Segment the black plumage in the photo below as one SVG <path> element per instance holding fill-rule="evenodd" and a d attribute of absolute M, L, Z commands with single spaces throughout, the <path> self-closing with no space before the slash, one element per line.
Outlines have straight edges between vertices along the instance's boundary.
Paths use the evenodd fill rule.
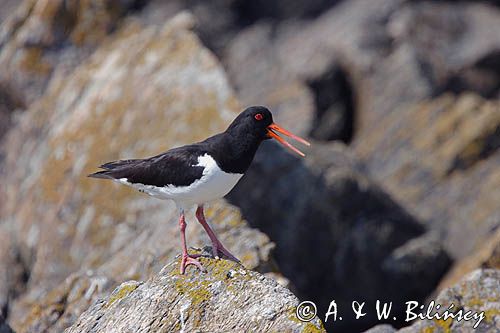
<path fill-rule="evenodd" d="M 184 210 L 193 205 L 197 205 L 196 217 L 207 233 L 212 243 L 212 251 L 215 258 L 221 254 L 233 260 L 239 260 L 224 247 L 206 221 L 203 211 L 203 203 L 223 197 L 231 190 L 249 167 L 260 144 L 264 140 L 273 138 L 285 146 L 302 156 L 304 154 L 276 134 L 281 133 L 308 145 L 308 142 L 292 134 L 273 123 L 271 111 L 264 107 L 258 106 L 248 108 L 237 117 L 223 133 L 217 134 L 203 141 L 196 143 L 172 149 L 159 155 L 144 159 L 131 159 L 108 162 L 100 166 L 102 170 L 88 176 L 94 178 L 117 179 L 120 183 L 128 185 L 148 194 L 163 199 L 175 200 L 180 212 L 179 225 L 181 234 L 182 254 L 180 265 L 180 271 L 182 275 L 188 265 L 194 265 L 202 271 L 206 271 L 196 257 L 188 253 L 185 235 L 186 224 Z"/>
<path fill-rule="evenodd" d="M 167 185 L 182 186 L 187 186 L 191 184 L 202 176 L 204 168 L 197 165 L 199 157 L 208 154 L 214 159 L 221 170 L 227 173 L 242 174 L 248 169 L 261 142 L 267 138 L 267 126 L 272 123 L 272 116 L 269 110 L 263 107 L 251 107 L 240 114 L 231 124 L 225 132 L 212 136 L 201 142 L 172 149 L 159 155 L 144 159 L 131 159 L 108 162 L 100 166 L 104 171 L 93 173 L 89 177 L 98 178 L 117 179 L 126 178 L 128 182 L 133 184 L 137 183 L 162 187 Z M 255 115 L 262 114 L 262 120 L 256 122 Z"/>

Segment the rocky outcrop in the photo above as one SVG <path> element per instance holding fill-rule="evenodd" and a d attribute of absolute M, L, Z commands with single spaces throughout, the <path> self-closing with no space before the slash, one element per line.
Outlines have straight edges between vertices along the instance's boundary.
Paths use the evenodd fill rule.
<path fill-rule="evenodd" d="M 459 311 L 462 311 L 462 315 L 468 312 L 478 315 L 468 320 L 458 320 L 458 316 L 454 319 L 450 318 L 446 319 L 434 316 L 433 319 L 415 320 L 414 324 L 396 332 L 403 333 L 432 332 L 456 332 L 460 333 L 477 332 L 492 333 L 500 331 L 500 270 L 496 269 L 480 269 L 472 272 L 455 285 L 442 291 L 435 299 L 435 304 L 440 304 L 441 308 L 436 312 L 441 314 L 453 304 L 452 310 L 458 315 Z M 366 333 L 393 333 L 397 331 L 389 325 L 381 325 L 367 331 Z M 436 313 L 435 307 L 432 313 Z"/>
<path fill-rule="evenodd" d="M 360 141 L 357 150 L 377 178 L 382 179 L 385 186 L 391 193 L 398 193 L 398 197 L 407 207 L 424 221 L 428 221 L 428 225 L 443 234 L 448 251 L 456 257 L 463 257 L 469 254 L 482 243 L 498 225 L 498 219 L 494 218 L 500 214 L 497 198 L 499 194 L 499 182 L 498 164 L 500 159 L 498 136 L 500 125 L 500 104 L 496 101 L 490 101 L 473 94 L 464 94 L 459 96 L 446 95 L 403 109 L 396 115 L 382 119 L 379 123 L 385 130 L 367 133 Z"/>
<path fill-rule="evenodd" d="M 3 317 L 3 316 L 0 315 L 0 333 L 14 333 L 7 323 L 5 321 Z"/>
<path fill-rule="evenodd" d="M 245 332 L 325 332 L 318 317 L 309 322 L 302 322 L 296 318 L 296 308 L 299 302 L 293 294 L 275 281 L 260 274 L 246 269 L 240 265 L 231 261 L 202 258 L 202 262 L 207 269 L 207 274 L 201 274 L 195 269 L 189 268 L 186 275 L 178 275 L 179 262 L 175 262 L 167 266 L 158 274 L 153 276 L 144 282 L 129 281 L 118 286 L 111 295 L 94 303 L 65 333 L 77 332 L 192 332 L 196 331 L 211 332 L 228 332 L 232 331 Z"/>
<path fill-rule="evenodd" d="M 447 289 L 443 290 L 435 300 L 437 304 L 441 304 L 441 312 L 448 308 L 453 304 L 455 310 L 462 309 L 463 311 L 484 312 L 484 318 L 478 325 L 476 331 L 474 326 L 478 320 L 459 321 L 450 319 L 446 320 L 440 319 L 417 321 L 409 328 L 405 328 L 399 331 L 401 333 L 407 333 L 427 331 L 433 330 L 437 331 L 466 333 L 474 331 L 481 332 L 498 332 L 500 329 L 500 270 L 488 269 L 481 269 L 468 274 L 464 279 L 455 285 Z"/>
<path fill-rule="evenodd" d="M 394 300 L 394 304 L 403 304 L 405 299 L 424 299 L 433 289 L 450 264 L 450 260 L 441 247 L 439 238 L 436 234 L 425 233 L 424 227 L 375 184 L 365 177 L 355 159 L 339 144 L 315 144 L 307 152 L 307 160 L 299 159 L 282 150 L 278 145 L 266 142 L 262 146 L 246 176 L 228 197 L 241 208 L 244 215 L 252 225 L 264 231 L 277 244 L 276 259 L 281 271 L 292 281 L 301 298 L 313 300 L 318 304 L 320 313 L 325 313 L 333 296 L 341 308 L 350 308 L 352 300 L 361 299 L 373 303 L 378 299 Z M 353 317 L 343 316 L 343 320 L 335 323 L 334 329 L 351 329 L 357 331 L 371 326 L 376 320 L 373 312 L 356 321 Z M 403 307 L 393 310 L 398 313 L 403 312 Z M 261 198 L 273 198 L 268 201 Z"/>
<path fill-rule="evenodd" d="M 483 240 L 479 248 L 470 255 L 458 261 L 446 275 L 440 283 L 437 290 L 442 290 L 454 284 L 461 279 L 461 278 L 474 270 L 482 268 L 485 269 L 487 268 L 500 270 L 500 229 L 497 229 L 490 237 Z"/>
<path fill-rule="evenodd" d="M 243 103 L 265 103 L 277 110 L 278 120 L 297 131 L 323 141 L 335 139 L 350 143 L 351 154 L 359 159 L 365 174 L 371 177 L 413 216 L 443 237 L 447 249 L 456 259 L 470 254 L 498 225 L 498 140 L 498 101 L 500 81 L 498 61 L 500 46 L 499 35 L 492 32 L 492 27 L 500 28 L 500 13 L 497 7 L 483 3 L 464 2 L 459 5 L 449 3 L 391 0 L 376 2 L 354 0 L 340 3 L 313 20 L 285 22 L 277 25 L 266 22 L 259 22 L 241 31 L 227 48 L 223 61 Z"/>
<path fill-rule="evenodd" d="M 19 93 L 26 104 L 31 103 L 42 94 L 53 73 L 59 71 L 69 72 L 88 56 L 105 37 L 117 27 L 121 17 L 136 6 L 139 1 L 129 0 L 112 1 L 106 2 L 92 0 L 88 1 L 82 0 L 69 2 L 60 0 L 46 1 L 24 0 L 19 4 L 14 5 L 7 3 L 6 8 L 2 7 L 2 15 L 9 7 L 12 11 L 2 24 L 0 32 L 0 83 L 7 82 Z M 53 51 L 58 48 L 58 52 Z"/>
<path fill-rule="evenodd" d="M 2 177 L 0 218 L 8 236 L 19 253 L 19 262 L 26 268 L 29 279 L 26 293 L 8 303 L 9 322 L 16 330 L 36 332 L 38 326 L 50 331 L 59 331 L 70 323 L 102 292 L 106 292 L 118 282 L 130 279 L 146 279 L 179 253 L 177 212 L 173 203 L 156 200 L 112 183 L 90 179 L 85 176 L 103 162 L 119 158 L 153 155 L 174 146 L 201 139 L 225 128 L 234 116 L 238 106 L 221 68 L 211 53 L 201 46 L 195 35 L 188 30 L 192 23 L 190 15 L 182 14 L 163 27 L 145 27 L 134 21 L 118 31 L 113 40 L 103 45 L 68 77 L 62 75 L 54 77 L 46 94 L 20 117 L 15 129 L 8 133 L 4 147 L 6 157 Z M 270 257 L 273 246 L 265 235 L 248 227 L 238 210 L 223 200 L 207 206 L 207 215 L 223 242 L 250 269 L 257 269 L 263 272 L 275 270 Z M 80 302 L 67 302 L 67 298 L 78 297 L 84 288 L 79 286 L 59 287 L 60 283 L 76 271 L 78 276 L 87 276 L 88 271 L 92 278 L 85 278 L 81 284 L 93 285 Z M 196 223 L 190 223 L 187 232 L 188 245 L 201 247 L 207 242 L 202 228 Z M 35 310 L 49 308 L 53 298 L 57 300 L 56 312 Z M 191 213 L 187 218 L 188 223 L 196 220 Z"/>
<path fill-rule="evenodd" d="M 224 243 L 251 269 L 268 273 L 282 270 L 295 286 L 299 298 L 317 301 L 320 314 L 333 297 L 343 309 L 354 299 L 386 299 L 401 305 L 409 299 L 423 300 L 438 287 L 447 288 L 475 268 L 497 268 L 498 238 L 490 233 L 498 228 L 498 155 L 499 35 L 500 12 L 488 2 L 452 2 L 393 0 L 369 1 L 363 0 L 265 1 L 213 0 L 21 1 L 0 0 L 2 9 L 16 7 L 8 17 L 0 12 L 0 137 L 6 130 L 0 151 L 0 306 L 11 326 L 21 332 L 62 332 L 93 304 L 91 313 L 112 317 L 96 302 L 125 280 L 157 281 L 161 267 L 178 254 L 176 211 L 171 203 L 159 202 L 113 184 L 85 178 L 98 165 L 111 159 L 152 155 L 172 147 L 201 139 L 224 128 L 240 108 L 219 62 L 200 44 L 200 40 L 219 55 L 242 104 L 264 104 L 272 108 L 276 121 L 295 132 L 316 139 L 306 160 L 299 160 L 267 141 L 250 171 L 229 198 L 239 208 L 222 200 L 209 206 L 207 214 Z M 346 317 L 332 329 L 357 332 L 379 321 L 368 315 L 361 320 Z M 201 248 L 208 241 L 196 222 L 188 224 L 188 244 Z M 451 262 L 442 244 L 458 261 L 445 280 L 438 282 Z M 272 257 L 273 244 L 266 235 L 248 226 L 246 219 L 277 243 L 277 266 Z M 182 13 L 165 26 L 165 21 L 188 7 L 197 18 Z M 346 145 L 324 142 L 342 140 Z"/>
<path fill-rule="evenodd" d="M 119 26 L 123 17 L 138 8 L 141 1 L 131 0 L 105 1 L 85 0 L 71 1 L 55 0 L 47 1 L 25 0 L 19 1 L 1 0 L 0 6 L 0 138 L 11 126 L 11 116 L 13 111 L 26 109 L 30 104 L 42 96 L 48 84 L 55 73 L 60 76 L 69 74 L 83 61 L 88 57 L 105 38 Z"/>

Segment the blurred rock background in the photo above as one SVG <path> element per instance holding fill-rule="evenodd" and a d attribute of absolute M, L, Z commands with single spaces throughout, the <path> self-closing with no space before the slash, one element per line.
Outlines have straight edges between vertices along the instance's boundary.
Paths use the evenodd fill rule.
<path fill-rule="evenodd" d="M 322 0 L 304 1 L 184 0 L 0 0 L 0 310 L 0 332 L 8 325 L 17 332 L 59 332 L 74 324 L 83 312 L 126 280 L 148 280 L 178 254 L 177 220 L 173 203 L 151 199 L 122 187 L 85 178 L 102 161 L 153 155 L 172 147 L 199 140 L 223 129 L 243 107 L 256 104 L 271 107 L 277 122 L 314 142 L 305 159 L 298 159 L 269 141 L 263 144 L 249 172 L 225 200 L 209 205 L 208 215 L 222 239 L 247 267 L 278 279 L 303 300 L 315 301 L 322 315 L 333 298 L 345 310 L 353 300 L 393 301 L 398 319 L 381 328 L 391 331 L 406 325 L 402 313 L 405 300 L 425 300 L 440 293 L 441 299 L 463 299 L 462 307 L 491 310 L 481 331 L 500 331 L 499 293 L 484 294 L 499 285 L 500 251 L 500 11 L 498 1 Z M 328 331 L 361 332 L 379 324 L 373 311 L 358 321 L 346 313 L 344 320 L 324 325 Z M 208 241 L 197 223 L 189 223 L 188 244 L 202 248 Z M 412 324 L 405 332 L 447 328 L 432 322 Z M 470 327 L 446 327 L 467 332 Z"/>

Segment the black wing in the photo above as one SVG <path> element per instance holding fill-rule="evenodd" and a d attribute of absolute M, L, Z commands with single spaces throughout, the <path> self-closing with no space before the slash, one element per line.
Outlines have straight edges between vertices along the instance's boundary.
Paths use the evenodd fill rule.
<path fill-rule="evenodd" d="M 148 185 L 152 185 L 160 187 L 168 185 L 181 186 L 187 186 L 191 184 L 196 180 L 201 178 L 204 168 L 201 166 L 196 166 L 198 163 L 198 157 L 207 152 L 197 145 L 190 145 L 172 149 L 159 155 L 145 159 L 122 160 L 105 163 L 100 167 L 107 170 L 97 172 L 89 175 L 89 177 L 111 179 L 117 179 L 126 178 L 128 182 Z"/>

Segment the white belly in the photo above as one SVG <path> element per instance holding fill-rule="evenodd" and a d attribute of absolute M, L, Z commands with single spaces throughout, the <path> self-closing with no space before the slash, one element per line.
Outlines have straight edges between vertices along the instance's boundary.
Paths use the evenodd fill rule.
<path fill-rule="evenodd" d="M 176 202 L 179 207 L 188 208 L 194 205 L 200 204 L 224 197 L 236 184 L 243 175 L 237 174 L 226 173 L 219 168 L 213 158 L 207 154 L 199 157 L 197 166 L 203 166 L 204 170 L 201 178 L 195 181 L 191 184 L 187 186 L 179 186 L 167 185 L 162 187 L 133 183 L 129 183 L 126 178 L 116 180 L 121 183 L 132 187 L 150 195 L 162 199 L 170 199 Z"/>

